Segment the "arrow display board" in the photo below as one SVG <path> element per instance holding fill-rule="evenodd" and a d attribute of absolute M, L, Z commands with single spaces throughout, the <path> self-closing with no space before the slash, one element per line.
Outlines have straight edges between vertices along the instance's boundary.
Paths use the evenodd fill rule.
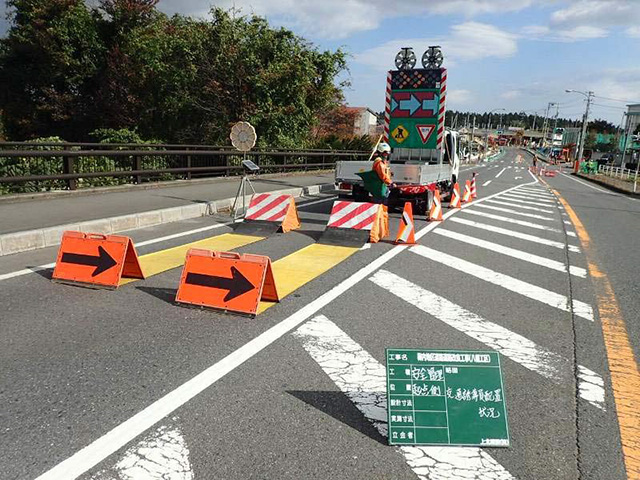
<path fill-rule="evenodd" d="M 509 447 L 507 415 L 499 354 L 492 351 L 457 351 L 406 349 L 386 349 L 389 440 L 391 445 L 443 445 Z"/>
<path fill-rule="evenodd" d="M 279 301 L 269 257 L 249 254 L 240 254 L 233 252 L 217 252 L 193 248 L 188 251 L 176 299 L 178 303 L 189 304 L 232 312 L 255 315 L 260 300 Z"/>
<path fill-rule="evenodd" d="M 436 133 L 438 126 L 442 122 L 440 117 L 444 115 L 443 102 L 443 86 L 441 82 L 444 69 L 414 69 L 416 70 L 391 71 L 389 109 L 389 142 L 391 147 L 395 147 L 415 149 L 436 149 L 438 136 Z"/>

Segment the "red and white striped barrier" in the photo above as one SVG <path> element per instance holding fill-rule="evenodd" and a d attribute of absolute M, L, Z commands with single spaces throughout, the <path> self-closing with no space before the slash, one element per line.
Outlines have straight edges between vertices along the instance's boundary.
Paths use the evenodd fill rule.
<path fill-rule="evenodd" d="M 284 195 L 265 193 L 260 194 L 254 194 L 251 199 L 249 207 L 245 216 L 245 221 L 262 221 L 280 223 L 283 231 L 286 232 L 300 228 L 300 223 L 294 199 L 292 195 Z"/>
<path fill-rule="evenodd" d="M 387 77 L 385 105 L 384 128 L 383 141 L 389 143 L 389 133 L 391 113 L 391 105 L 392 83 L 392 73 L 393 72 L 389 71 Z"/>
<path fill-rule="evenodd" d="M 338 230 L 347 231 L 370 232 L 368 237 L 373 244 L 388 235 L 388 215 L 382 205 L 364 202 L 335 201 L 332 208 L 326 232 L 335 232 Z"/>
<path fill-rule="evenodd" d="M 438 127 L 437 134 L 437 148 L 440 148 L 443 140 L 445 127 L 445 110 L 446 92 L 447 70 L 442 67 L 441 72 L 440 88 L 439 97 Z"/>

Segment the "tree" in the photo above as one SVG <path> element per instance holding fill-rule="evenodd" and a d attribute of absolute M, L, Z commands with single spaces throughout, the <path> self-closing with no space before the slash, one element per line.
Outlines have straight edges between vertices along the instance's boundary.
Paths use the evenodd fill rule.
<path fill-rule="evenodd" d="M 94 125 L 96 120 L 89 109 L 92 83 L 102 59 L 103 48 L 93 17 L 82 0 L 7 0 L 7 6 L 14 12 L 8 37 L 0 40 L 0 100 L 6 132 L 12 138 L 59 135 L 68 138 L 77 138 Z"/>

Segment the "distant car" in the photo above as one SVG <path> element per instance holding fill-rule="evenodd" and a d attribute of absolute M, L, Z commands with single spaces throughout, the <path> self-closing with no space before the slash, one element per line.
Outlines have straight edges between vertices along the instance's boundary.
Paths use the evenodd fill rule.
<path fill-rule="evenodd" d="M 598 159 L 597 160 L 598 165 L 612 165 L 615 157 L 612 153 L 605 153 Z"/>

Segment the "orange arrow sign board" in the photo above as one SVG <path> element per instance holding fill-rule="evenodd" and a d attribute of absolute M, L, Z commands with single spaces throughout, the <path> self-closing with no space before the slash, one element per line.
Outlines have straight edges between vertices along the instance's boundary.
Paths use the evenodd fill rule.
<path fill-rule="evenodd" d="M 272 301 L 279 301 L 269 257 L 231 252 L 216 252 L 200 249 L 189 249 L 176 298 L 177 303 L 190 304 L 233 312 L 255 315 L 261 299 Z"/>
<path fill-rule="evenodd" d="M 53 275 L 51 280 L 62 283 L 71 283 L 104 288 L 117 288 L 121 277 L 144 278 L 133 243 L 130 238 L 125 236 L 107 235 L 67 231 L 63 235 Z"/>

